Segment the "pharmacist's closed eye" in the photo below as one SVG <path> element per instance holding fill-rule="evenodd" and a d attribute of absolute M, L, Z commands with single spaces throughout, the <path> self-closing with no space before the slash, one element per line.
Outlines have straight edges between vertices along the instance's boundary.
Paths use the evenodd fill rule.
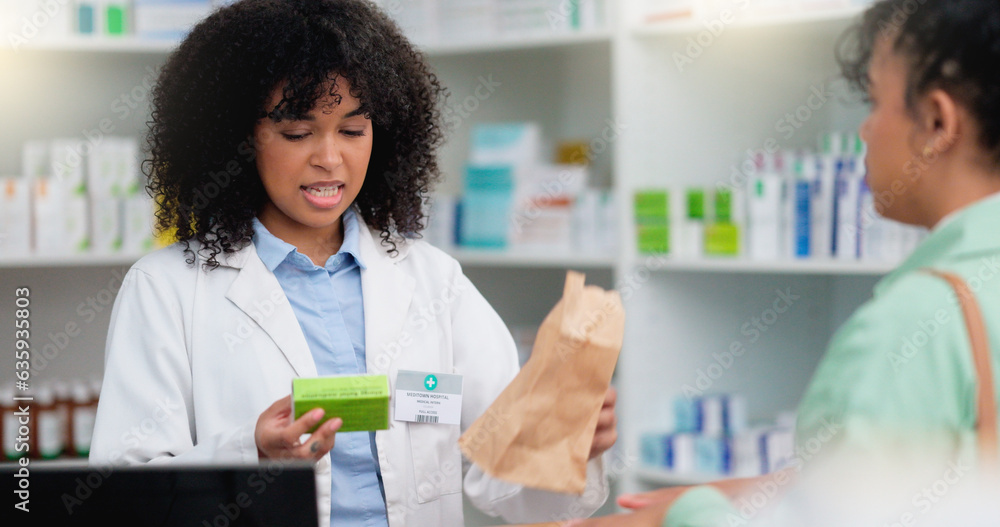
<path fill-rule="evenodd" d="M 303 133 L 299 134 L 293 133 L 284 133 L 280 134 L 287 140 L 292 141 L 297 141 L 302 139 L 309 135 L 308 133 Z"/>
<path fill-rule="evenodd" d="M 345 130 L 341 132 L 346 136 L 353 137 L 362 137 L 366 135 L 366 132 L 363 130 Z"/>

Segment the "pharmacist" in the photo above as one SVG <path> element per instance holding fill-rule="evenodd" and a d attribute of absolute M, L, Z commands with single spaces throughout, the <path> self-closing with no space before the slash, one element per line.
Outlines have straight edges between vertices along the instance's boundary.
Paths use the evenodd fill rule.
<path fill-rule="evenodd" d="M 320 525 L 462 526 L 464 493 L 480 510 L 518 523 L 592 514 L 605 500 L 609 491 L 600 456 L 615 442 L 614 393 L 609 390 L 591 448 L 585 493 L 578 497 L 528 489 L 491 478 L 477 466 L 464 462 L 456 443 L 462 431 L 482 415 L 519 370 L 514 343 L 503 322 L 448 255 L 415 238 L 423 221 L 421 203 L 437 172 L 434 153 L 442 135 L 435 106 L 442 90 L 421 58 L 390 20 L 366 2 L 346 0 L 245 0 L 220 9 L 196 26 L 163 68 L 153 96 L 148 187 L 162 203 L 157 226 L 175 231 L 180 242 L 144 257 L 127 273 L 115 303 L 107 343 L 104 381 L 91 452 L 92 463 L 257 463 L 266 458 L 315 459 Z M 403 371 L 459 379 L 463 388 L 456 424 L 417 423 L 393 410 L 387 431 L 337 433 L 341 419 L 331 418 L 310 435 L 304 433 L 322 418 L 311 413 L 293 421 L 288 397 L 292 378 L 336 374 L 386 374 L 392 394 Z M 504 427 L 504 416 L 497 414 L 495 426 Z"/>

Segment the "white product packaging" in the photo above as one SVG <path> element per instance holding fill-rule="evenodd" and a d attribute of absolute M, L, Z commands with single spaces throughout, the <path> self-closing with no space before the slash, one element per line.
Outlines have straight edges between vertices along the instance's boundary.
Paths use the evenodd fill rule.
<path fill-rule="evenodd" d="M 436 194 L 429 199 L 427 225 L 425 230 L 427 242 L 436 247 L 447 250 L 455 247 L 455 215 L 457 199 L 454 195 Z"/>
<path fill-rule="evenodd" d="M 51 163 L 49 175 L 58 186 L 69 194 L 83 195 L 86 191 L 86 180 L 85 176 L 86 160 L 84 153 L 87 145 L 82 139 L 56 139 L 50 142 L 50 159 Z"/>
<path fill-rule="evenodd" d="M 602 243 L 602 216 L 601 203 L 602 195 L 600 190 L 591 188 L 583 191 L 578 195 L 573 207 L 573 228 L 574 250 L 578 252 L 591 254 L 600 252 Z"/>
<path fill-rule="evenodd" d="M 40 179 L 32 181 L 32 192 L 34 248 L 37 254 L 49 256 L 80 254 L 85 253 L 89 250 L 88 201 L 85 196 L 75 194 L 64 189 L 61 182 L 53 179 Z"/>
<path fill-rule="evenodd" d="M 137 193 L 139 184 L 139 152 L 138 141 L 133 137 L 125 137 L 107 136 L 99 144 L 93 145 L 88 156 L 88 178 L 87 187 L 90 195 L 103 198 L 110 197 L 120 197 Z"/>
<path fill-rule="evenodd" d="M 152 250 L 154 246 L 153 226 L 154 216 L 154 206 L 152 200 L 143 194 L 127 197 L 122 200 L 123 211 L 122 216 L 122 251 L 129 254 L 140 254 Z"/>
<path fill-rule="evenodd" d="M 778 174 L 765 172 L 753 175 L 749 180 L 750 186 L 747 192 L 747 203 L 748 221 L 747 230 L 748 254 L 751 260 L 778 260 L 781 254 L 782 242 L 782 196 L 784 192 L 784 179 Z"/>
<path fill-rule="evenodd" d="M 767 472 L 770 473 L 790 466 L 795 456 L 794 439 L 794 430 L 786 427 L 777 427 L 769 430 L 763 438 L 763 442 L 765 446 L 765 456 Z"/>
<path fill-rule="evenodd" d="M 812 198 L 810 210 L 812 215 L 811 254 L 817 259 L 828 259 L 833 257 L 833 243 L 834 221 L 835 186 L 838 163 L 837 157 L 832 155 L 824 155 L 819 159 L 818 170 L 812 184 Z"/>
<path fill-rule="evenodd" d="M 209 14 L 212 8 L 212 3 L 207 0 L 133 0 L 132 16 L 136 35 L 142 38 L 161 39 L 179 39 L 184 35 L 198 22 Z"/>
<path fill-rule="evenodd" d="M 694 473 L 696 466 L 696 435 L 687 433 L 668 434 L 666 441 L 666 464 L 668 468 L 675 473 Z"/>
<path fill-rule="evenodd" d="M 90 196 L 91 206 L 91 249 L 93 253 L 106 255 L 120 252 L 122 248 L 122 198 L 106 197 L 96 197 Z"/>
<path fill-rule="evenodd" d="M 15 177 L 0 177 L 0 258 L 24 257 L 31 252 L 31 202 L 30 187 L 28 181 L 23 178 Z"/>
<path fill-rule="evenodd" d="M 533 249 L 542 249 L 567 253 L 573 249 L 574 241 L 574 204 L 581 193 L 585 190 L 589 175 L 588 167 L 580 165 L 558 165 L 540 164 L 525 172 L 526 176 L 517 182 L 515 192 L 516 199 L 511 218 L 511 241 L 513 245 Z"/>
<path fill-rule="evenodd" d="M 845 166 L 838 176 L 836 187 L 837 205 L 837 218 L 835 230 L 836 242 L 836 260 L 856 260 L 859 256 L 859 228 L 861 189 L 863 182 L 863 175 L 854 170 L 853 160 L 849 166 Z"/>
<path fill-rule="evenodd" d="M 16 50 L 43 41 L 64 40 L 72 34 L 74 2 L 67 0 L 0 0 L 0 29 L 3 33 L 6 43 Z"/>

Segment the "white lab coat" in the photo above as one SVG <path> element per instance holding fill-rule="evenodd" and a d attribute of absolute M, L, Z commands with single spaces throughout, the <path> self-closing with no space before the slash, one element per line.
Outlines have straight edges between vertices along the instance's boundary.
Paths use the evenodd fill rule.
<path fill-rule="evenodd" d="M 293 311 L 274 275 L 264 266 L 252 244 L 232 255 L 218 257 L 221 267 L 205 272 L 200 256 L 195 266 L 188 266 L 178 244 L 142 257 L 127 273 L 113 308 L 106 350 L 105 374 L 92 444 L 90 463 L 259 463 L 254 434 L 257 417 L 273 402 L 290 393 L 291 378 L 317 376 L 314 361 Z M 377 236 L 361 222 L 360 254 L 368 269 L 361 271 L 368 373 L 388 375 L 392 394 L 399 369 L 458 374 L 464 377 L 461 431 L 481 416 L 518 370 L 514 342 L 502 321 L 462 272 L 456 260 L 422 241 L 404 241 L 393 256 Z M 375 433 L 390 526 L 463 526 L 462 490 L 481 511 L 516 522 L 547 521 L 592 514 L 607 498 L 609 488 L 601 459 L 589 462 L 587 491 L 579 497 L 527 489 L 494 479 L 463 459 L 457 446 L 459 426 L 398 422 L 390 415 L 390 429 Z M 316 463 L 320 526 L 328 525 L 330 513 L 330 456 Z"/>

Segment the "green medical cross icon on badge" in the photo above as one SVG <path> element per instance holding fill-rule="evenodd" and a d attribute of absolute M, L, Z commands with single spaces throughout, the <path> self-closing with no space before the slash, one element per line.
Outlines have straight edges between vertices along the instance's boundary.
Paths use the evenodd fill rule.
<path fill-rule="evenodd" d="M 438 383 L 437 378 L 432 374 L 425 376 L 424 385 L 428 391 L 432 391 L 435 389 Z"/>

